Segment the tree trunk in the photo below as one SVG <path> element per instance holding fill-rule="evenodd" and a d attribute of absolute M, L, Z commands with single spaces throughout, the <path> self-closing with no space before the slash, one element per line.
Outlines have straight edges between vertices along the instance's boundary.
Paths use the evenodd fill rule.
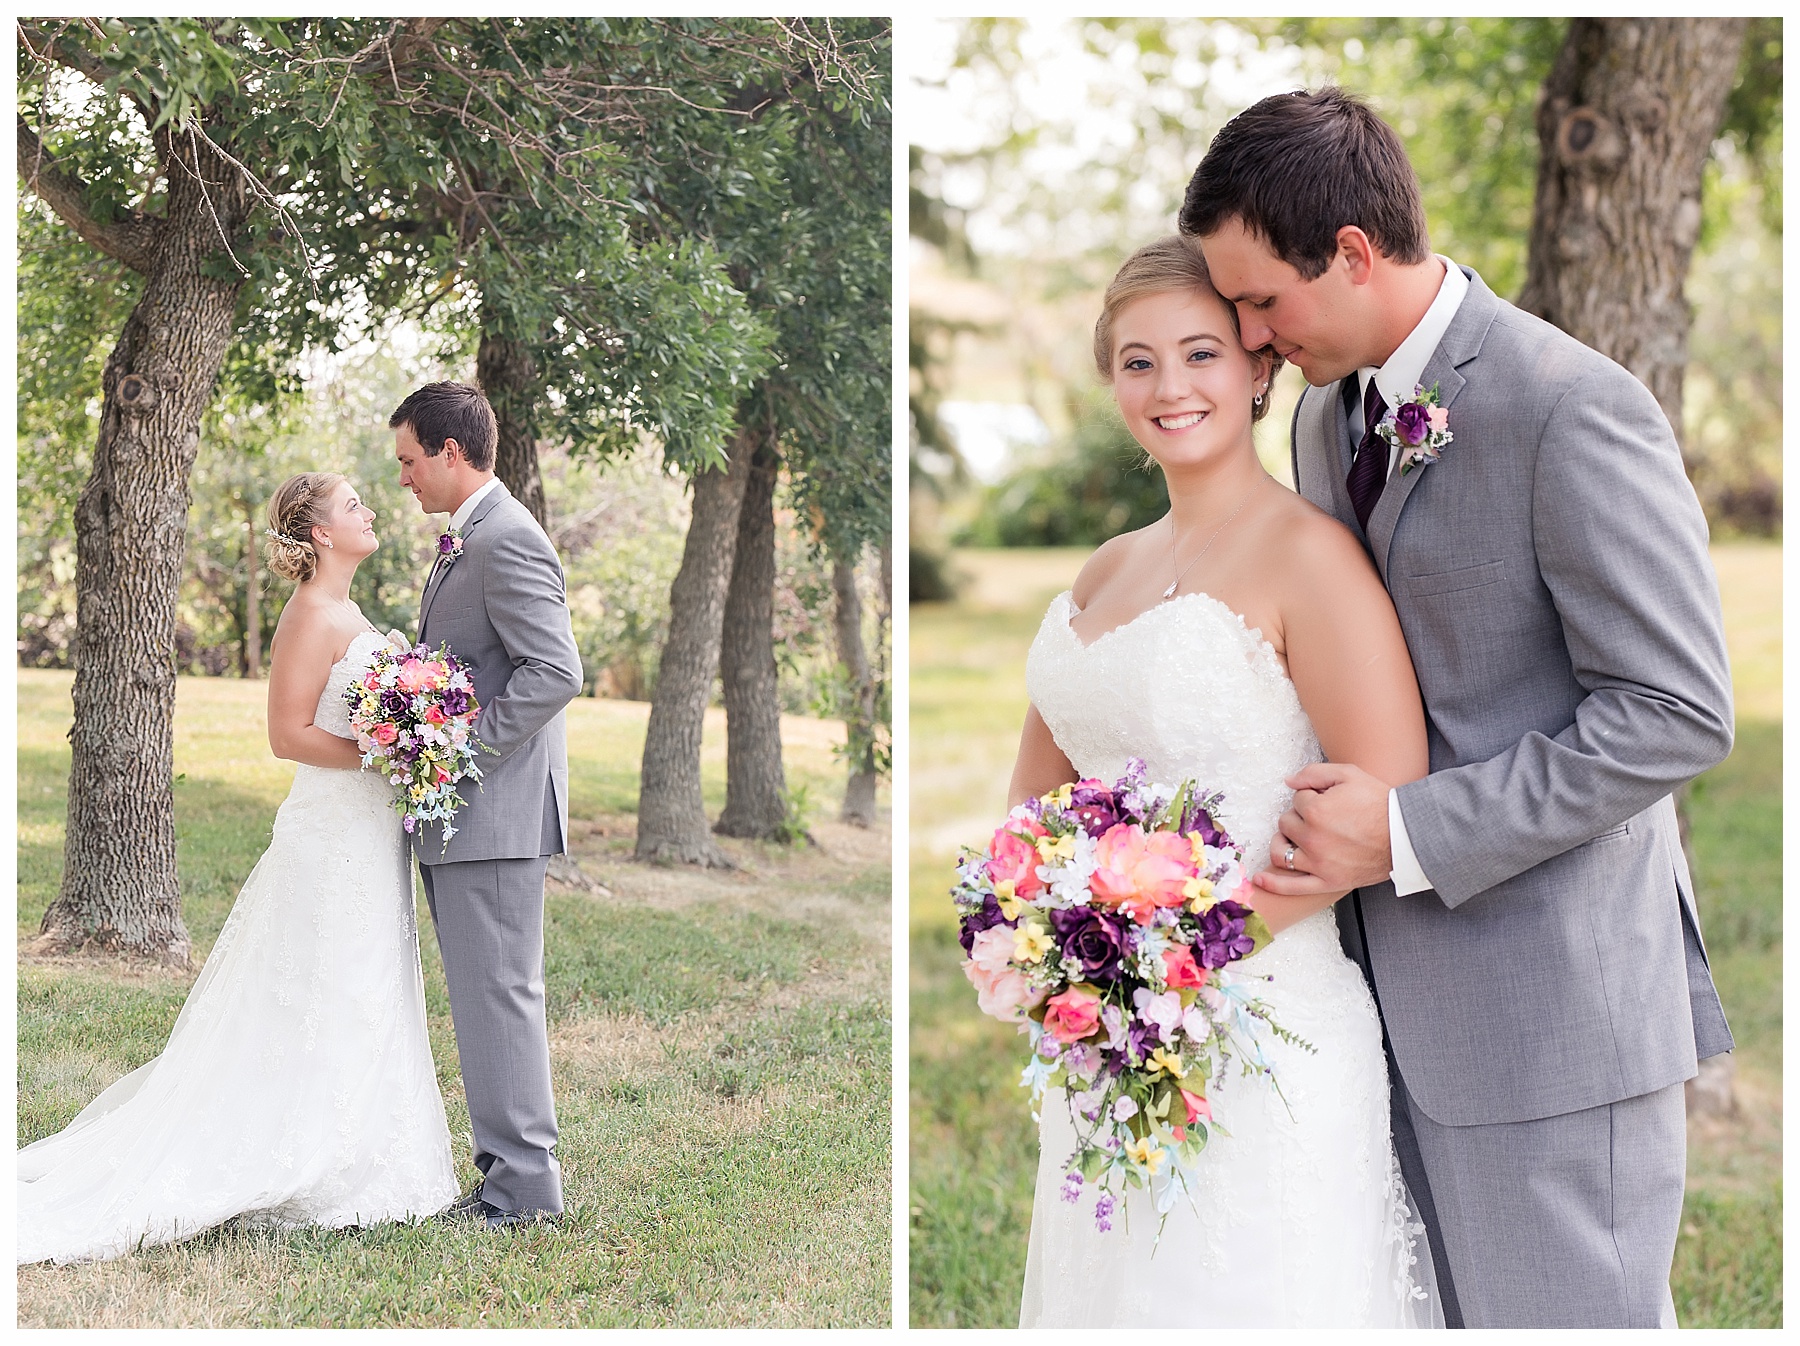
<path fill-rule="evenodd" d="M 728 469 L 708 469 L 692 476 L 693 503 L 681 566 L 670 590 L 670 626 L 662 652 L 643 756 L 635 856 L 639 861 L 692 863 L 724 868 L 730 863 L 710 838 L 701 792 L 700 755 L 704 716 L 718 666 L 723 615 L 740 515 L 755 445 L 751 436 L 740 430 L 730 446 Z"/>
<path fill-rule="evenodd" d="M 190 941 L 181 918 L 172 797 L 176 603 L 182 575 L 190 473 L 197 451 L 199 429 L 233 335 L 241 279 L 222 253 L 221 226 L 231 234 L 246 216 L 243 184 L 214 173 L 215 162 L 201 154 L 197 166 L 213 180 L 201 184 L 192 169 L 169 174 L 169 200 L 142 292 L 104 369 L 102 414 L 90 475 L 77 501 L 77 628 L 73 648 L 76 670 L 64 866 L 59 895 L 43 916 L 41 949 L 59 951 L 92 945 L 186 964 Z"/>
<path fill-rule="evenodd" d="M 722 835 L 768 839 L 779 837 L 787 820 L 786 788 L 782 752 L 778 678 L 773 646 L 773 595 L 775 579 L 775 531 L 773 501 L 781 460 L 766 431 L 759 435 L 739 515 L 730 584 L 723 618 L 720 665 L 728 728 L 726 805 L 713 830 Z"/>
<path fill-rule="evenodd" d="M 258 509 L 254 501 L 246 501 L 247 529 L 247 545 L 246 556 L 247 578 L 243 651 L 244 676 L 249 679 L 260 679 L 262 666 L 261 649 L 260 577 L 258 564 L 260 531 L 257 526 Z"/>
<path fill-rule="evenodd" d="M 876 816 L 876 789 L 879 776 L 874 751 L 876 686 L 862 635 L 863 616 L 854 557 L 839 556 L 834 559 L 833 576 L 835 633 L 848 696 L 845 712 L 849 772 L 840 820 L 863 828 L 872 825 Z"/>
<path fill-rule="evenodd" d="M 477 381 L 495 411 L 498 427 L 495 472 L 515 498 L 525 505 L 548 532 L 547 506 L 539 467 L 535 429 L 536 411 L 543 393 L 542 382 L 534 357 L 527 345 L 492 333 L 484 324 L 477 355 Z"/>
<path fill-rule="evenodd" d="M 1746 19 L 1606 19 L 1576 18 L 1542 91 L 1537 118 L 1541 146 L 1526 284 L 1519 303 L 1630 370 L 1655 395 L 1679 442 L 1682 438 L 1682 390 L 1691 313 L 1683 289 L 1700 226 L 1703 171 L 1738 71 Z M 1704 1063 L 1704 1090 L 1687 1089 L 1688 1111 L 1731 1111 L 1731 1057 Z M 1685 791 L 1677 795 L 1678 819 L 1686 847 Z"/>
<path fill-rule="evenodd" d="M 1679 440 L 1682 435 L 1682 384 L 1691 316 L 1683 288 L 1701 223 L 1702 173 L 1737 73 L 1746 19 L 1575 18 L 1541 94 L 1537 118 L 1541 146 L 1527 276 L 1519 304 L 1631 370 L 1655 395 Z"/>

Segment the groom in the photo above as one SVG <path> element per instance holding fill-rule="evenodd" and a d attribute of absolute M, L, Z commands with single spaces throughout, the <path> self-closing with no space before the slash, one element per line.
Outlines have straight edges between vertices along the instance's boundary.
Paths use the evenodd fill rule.
<path fill-rule="evenodd" d="M 1356 98 L 1328 89 L 1269 97 L 1231 121 L 1213 141 L 1189 186 L 1179 226 L 1199 239 L 1217 289 L 1238 308 L 1245 346 L 1271 345 L 1307 377 L 1291 433 L 1297 489 L 1363 539 L 1392 596 L 1417 672 L 1428 721 L 1431 774 L 1394 790 L 1353 767 L 1324 763 L 1301 772 L 1259 886 L 1264 904 L 1357 889 L 1337 910 L 1346 945 L 1370 978 L 1389 1043 L 1396 1149 L 1426 1223 L 1451 1326 L 1674 1326 L 1668 1279 L 1682 1205 L 1685 1157 L 1684 1079 L 1733 1043 L 1708 971 L 1671 793 L 1727 755 L 1733 738 L 1730 681 L 1706 527 L 1670 428 L 1651 394 L 1623 368 L 1495 296 L 1475 273 L 1430 253 L 1417 179 L 1396 134 Z M 1415 387 L 1435 388 L 1452 437 L 1436 461 L 1408 466 L 1374 428 L 1416 399 Z"/>
<path fill-rule="evenodd" d="M 561 1214 L 562 1193 L 547 1041 L 543 972 L 543 886 L 549 858 L 563 851 L 567 828 L 567 771 L 563 709 L 583 683 L 556 551 L 534 518 L 493 475 L 498 430 L 492 408 L 477 388 L 442 381 L 415 390 L 391 416 L 402 487 L 412 490 L 424 512 L 451 515 L 421 602 L 419 642 L 434 646 L 442 642 L 471 671 L 480 711 L 473 730 L 482 752 L 480 786 L 466 784 L 447 847 L 440 824 L 426 824 L 413 837 L 442 956 L 481 1183 L 448 1212 L 496 1228 Z"/>

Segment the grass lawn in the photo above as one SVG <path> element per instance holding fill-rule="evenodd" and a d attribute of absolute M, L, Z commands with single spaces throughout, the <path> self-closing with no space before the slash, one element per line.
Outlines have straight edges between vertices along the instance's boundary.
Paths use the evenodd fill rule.
<path fill-rule="evenodd" d="M 1085 551 L 961 552 L 954 561 L 969 579 L 958 602 L 911 609 L 910 888 L 911 1319 L 915 1327 L 1015 1325 L 1029 1228 L 1037 1145 L 1025 1094 L 1016 1084 L 1024 1048 L 1012 1030 L 980 1015 L 964 976 L 946 880 L 959 843 L 980 841 L 1004 811 L 1006 786 L 1026 701 L 1023 661 L 1047 600 L 1071 582 Z M 1737 1039 L 1737 1117 L 1698 1120 L 1690 1127 L 1688 1191 L 1672 1283 L 1683 1327 L 1776 1327 L 1782 1322 L 1780 546 L 1773 544 L 1722 544 L 1713 552 L 1723 592 L 1739 714 L 1736 751 L 1692 789 L 1689 805 L 1702 917 L 1716 979 Z"/>
<path fill-rule="evenodd" d="M 646 868 L 631 863 L 637 776 L 648 706 L 580 699 L 569 708 L 573 855 L 612 895 L 548 885 L 546 982 L 567 1216 L 558 1226 L 496 1235 L 459 1225 L 385 1226 L 358 1233 L 221 1231 L 111 1263 L 18 1271 L 20 1326 L 886 1326 L 890 1315 L 890 841 L 887 827 L 863 831 L 833 823 L 843 784 L 831 750 L 839 725 L 784 719 L 788 777 L 815 801 L 817 850 L 723 842 L 742 868 L 729 874 Z M 176 812 L 185 919 L 194 942 L 194 968 L 177 974 L 106 961 L 21 959 L 19 972 L 18 1143 L 54 1132 L 111 1080 L 157 1053 L 268 832 L 293 770 L 266 752 L 262 683 L 182 678 L 176 702 Z M 19 672 L 19 939 L 30 937 L 59 880 L 67 771 L 68 673 Z M 442 968 L 422 900 L 419 904 L 430 1033 L 464 1185 L 475 1181 Z M 703 766 L 709 808 L 723 806 L 723 716 L 708 720 Z"/>

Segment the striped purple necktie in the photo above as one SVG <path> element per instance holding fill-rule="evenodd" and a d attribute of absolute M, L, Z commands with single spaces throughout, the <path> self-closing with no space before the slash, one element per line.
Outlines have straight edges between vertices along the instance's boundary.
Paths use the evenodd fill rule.
<path fill-rule="evenodd" d="M 1388 445 L 1375 430 L 1388 410 L 1372 377 L 1364 395 L 1364 414 L 1365 428 L 1346 482 L 1359 524 L 1366 534 L 1369 519 L 1384 487 L 1388 465 Z"/>

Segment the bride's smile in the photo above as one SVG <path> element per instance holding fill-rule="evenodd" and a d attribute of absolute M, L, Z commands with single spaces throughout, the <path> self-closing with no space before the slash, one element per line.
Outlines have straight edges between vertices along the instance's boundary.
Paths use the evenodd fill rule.
<path fill-rule="evenodd" d="M 1240 344 L 1227 306 L 1213 295 L 1189 287 L 1144 294 L 1121 306 L 1113 323 L 1112 383 L 1118 406 L 1130 432 L 1165 471 L 1215 464 L 1250 447 L 1252 401 L 1265 375 L 1262 362 Z"/>

